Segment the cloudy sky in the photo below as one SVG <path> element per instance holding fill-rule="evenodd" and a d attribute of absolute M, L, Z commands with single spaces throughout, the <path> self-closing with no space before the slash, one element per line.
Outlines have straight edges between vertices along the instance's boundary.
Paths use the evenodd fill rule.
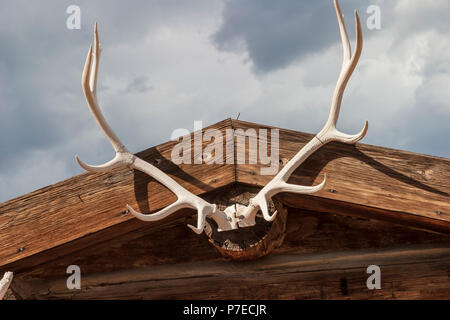
<path fill-rule="evenodd" d="M 112 158 L 112 148 L 95 123 L 85 102 L 80 83 L 81 72 L 92 35 L 94 22 L 98 21 L 103 52 L 99 78 L 99 101 L 109 122 L 131 151 L 136 152 L 169 140 L 173 130 L 179 128 L 193 129 L 194 120 L 202 120 L 205 126 L 241 113 L 239 119 L 313 133 L 318 132 L 326 119 L 332 95 L 341 64 L 341 44 L 332 0 L 206 0 L 98 1 L 0 0 L 0 202 L 83 172 L 74 159 L 75 153 L 88 163 L 100 163 Z M 450 18 L 450 0 L 341 0 L 350 38 L 354 39 L 353 9 L 358 9 L 363 24 L 364 46 L 359 64 L 347 88 L 338 127 L 348 133 L 358 132 L 365 120 L 369 120 L 369 131 L 363 142 L 450 158 Z M 70 30 L 66 27 L 67 7 L 77 4 L 81 10 L 81 29 Z M 366 11 L 370 5 L 378 5 L 381 11 L 381 29 L 369 29 L 366 23 L 371 14 Z"/>

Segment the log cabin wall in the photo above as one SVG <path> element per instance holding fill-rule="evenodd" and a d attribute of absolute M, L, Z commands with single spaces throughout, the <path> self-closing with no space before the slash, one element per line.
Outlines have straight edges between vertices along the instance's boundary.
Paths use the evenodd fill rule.
<path fill-rule="evenodd" d="M 386 222 L 289 208 L 286 234 L 282 246 L 274 250 L 271 255 L 254 261 L 231 261 L 224 258 L 209 243 L 205 234 L 199 237 L 185 227 L 190 218 L 183 217 L 167 226 L 147 228 L 48 262 L 20 274 L 15 280 L 13 288 L 18 297 L 28 299 L 351 299 L 448 299 L 450 295 L 450 237 L 424 231 L 413 230 Z M 74 263 L 82 269 L 82 290 L 68 290 L 66 286 L 67 275 L 66 268 Z M 366 270 L 369 265 L 378 265 L 381 269 L 381 290 L 368 290 L 366 284 L 368 276 Z"/>

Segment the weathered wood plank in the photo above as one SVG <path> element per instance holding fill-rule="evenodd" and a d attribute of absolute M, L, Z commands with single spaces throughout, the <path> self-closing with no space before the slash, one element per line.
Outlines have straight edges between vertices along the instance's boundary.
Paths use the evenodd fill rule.
<path fill-rule="evenodd" d="M 107 173 L 99 174 L 85 173 L 9 201 L 0 204 L 0 266 L 52 249 L 64 244 L 110 228 L 114 229 L 110 236 L 121 234 L 119 229 L 131 231 L 144 225 L 126 213 L 125 204 L 127 203 L 145 213 L 156 211 L 175 201 L 175 196 L 167 189 L 145 174 L 125 168 L 120 168 Z M 191 165 L 175 165 L 170 161 L 172 149 L 177 142 L 168 142 L 138 153 L 140 157 L 152 163 L 173 178 L 190 191 L 196 194 L 201 194 L 234 182 L 234 166 L 229 164 Z M 225 120 L 204 129 L 213 128 L 223 131 L 230 127 L 230 120 Z M 97 240 L 102 240 L 106 237 L 102 232 L 102 236 L 96 236 Z M 119 224 L 121 228 L 113 228 Z M 225 145 L 226 141 L 220 142 Z"/>
<path fill-rule="evenodd" d="M 139 229 L 101 244 L 93 244 L 91 247 L 42 264 L 31 269 L 28 259 L 22 260 L 21 269 L 16 265 L 11 265 L 8 269 L 17 272 L 16 278 L 54 278 L 66 276 L 66 267 L 73 264 L 80 266 L 83 274 L 91 274 L 161 265 L 168 265 L 194 262 L 223 260 L 221 255 L 209 243 L 206 236 L 197 236 L 184 226 L 187 221 L 179 220 L 175 223 Z M 421 244 L 434 245 L 450 244 L 450 236 L 414 230 L 382 221 L 355 218 L 329 214 L 324 214 L 289 208 L 286 234 L 282 246 L 273 251 L 272 255 L 291 254 L 311 254 L 359 250 L 389 248 L 396 246 L 408 246 Z"/>
<path fill-rule="evenodd" d="M 311 196 L 284 194 L 279 197 L 289 205 L 312 210 L 342 214 L 351 214 L 356 211 L 370 217 L 446 233 L 450 233 L 450 159 L 446 159 L 403 151 L 361 144 L 354 146 L 337 143 L 330 143 L 315 153 L 300 166 L 291 177 L 289 182 L 305 185 L 319 184 L 327 173 L 327 183 L 325 189 Z M 300 149 L 304 145 L 312 139 L 313 135 L 283 129 L 279 129 L 280 168 L 286 164 Z M 260 169 L 266 166 L 258 164 L 237 164 L 237 180 L 242 183 L 260 186 L 267 184 L 273 176 L 260 174 Z M 270 130 L 272 127 L 241 121 L 234 121 L 235 128 L 244 130 L 261 128 Z M 248 154 L 250 146 L 247 140 L 246 149 Z M 352 210 L 353 206 L 358 210 Z"/>
<path fill-rule="evenodd" d="M 447 274 L 450 263 L 450 247 L 443 247 L 418 247 L 383 250 L 372 250 L 308 255 L 278 255 L 255 261 L 242 263 L 218 261 L 210 262 L 199 262 L 159 266 L 107 273 L 106 272 L 84 276 L 82 282 L 83 289 L 75 291 L 66 289 L 66 277 L 49 280 L 36 280 L 23 283 L 19 279 L 13 288 L 27 299 L 111 299 L 418 299 L 448 299 L 450 292 L 450 279 Z M 367 275 L 366 268 L 373 264 L 381 267 L 381 290 L 368 290 L 366 286 Z"/>
<path fill-rule="evenodd" d="M 160 223 L 145 224 L 130 217 L 124 210 L 124 204 L 129 203 L 145 213 L 157 210 L 174 201 L 174 195 L 146 175 L 126 169 L 120 169 L 104 174 L 94 174 L 86 173 L 0 204 L 0 267 L 17 261 L 16 268 L 29 267 L 87 247 L 139 229 L 158 228 Z M 325 190 L 310 196 L 283 194 L 278 197 L 289 205 L 316 211 L 374 218 L 448 234 L 450 230 L 450 160 L 407 152 L 359 144 L 355 147 L 341 144 L 329 144 L 313 155 L 294 174 L 290 182 L 309 185 L 320 181 L 326 171 L 329 179 Z M 259 175 L 260 164 L 214 165 L 174 165 L 170 160 L 170 154 L 175 142 L 169 142 L 142 152 L 140 156 L 153 163 L 188 189 L 197 194 L 204 194 L 235 182 L 263 187 L 272 177 Z M 280 129 L 280 160 L 284 165 L 313 135 Z M 210 127 L 219 129 L 223 132 L 233 126 L 237 129 L 266 128 L 270 127 L 239 121 L 226 120 Z M 192 212 L 186 211 L 170 218 L 161 224 L 173 222 Z M 31 256 L 33 261 L 27 260 L 27 265 L 20 262 Z"/>

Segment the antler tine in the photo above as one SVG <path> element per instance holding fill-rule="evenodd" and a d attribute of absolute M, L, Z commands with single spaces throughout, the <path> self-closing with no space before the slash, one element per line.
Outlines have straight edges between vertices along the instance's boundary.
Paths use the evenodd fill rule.
<path fill-rule="evenodd" d="M 92 92 L 92 94 L 96 97 L 97 88 L 98 72 L 99 65 L 101 53 L 101 48 L 98 33 L 98 24 L 96 21 L 94 28 L 94 52 L 93 50 L 94 59 L 92 65 L 93 72 L 91 72 L 90 77 L 90 88 Z"/>
<path fill-rule="evenodd" d="M 90 45 L 83 71 L 81 83 L 89 108 L 95 119 L 115 150 L 116 156 L 110 161 L 102 165 L 97 166 L 87 165 L 76 156 L 77 162 L 85 169 L 89 171 L 100 172 L 109 170 L 123 163 L 129 162 L 129 157 L 124 157 L 124 153 L 128 153 L 128 151 L 109 125 L 103 115 L 99 107 L 96 94 L 97 86 L 98 69 L 101 51 L 99 41 L 97 23 L 95 24 L 94 39 L 94 51 Z"/>
<path fill-rule="evenodd" d="M 261 192 L 251 199 L 250 204 L 244 211 L 242 215 L 245 217 L 249 217 L 249 215 L 253 215 L 260 209 L 266 221 L 273 221 L 276 217 L 276 213 L 270 215 L 268 208 L 268 199 L 274 195 L 283 192 L 295 193 L 300 194 L 310 194 L 315 193 L 321 190 L 324 186 L 326 182 L 326 174 L 323 180 L 320 184 L 313 186 L 308 186 L 296 185 L 285 182 L 282 178 L 273 180 L 267 185 L 265 185 L 269 187 L 267 189 Z M 253 220 L 254 216 L 250 219 Z"/>
<path fill-rule="evenodd" d="M 316 192 L 320 190 L 324 187 L 326 180 L 326 175 L 320 184 L 315 186 L 304 186 L 289 184 L 287 182 L 292 173 L 313 153 L 325 144 L 332 141 L 338 141 L 346 143 L 355 143 L 364 137 L 368 128 L 367 120 L 361 132 L 355 135 L 350 135 L 339 132 L 336 127 L 344 91 L 347 83 L 356 66 L 362 51 L 362 30 L 360 21 L 357 13 L 355 10 L 356 34 L 356 45 L 354 54 L 351 53 L 351 48 L 342 13 L 338 1 L 334 0 L 335 7 L 340 31 L 343 50 L 343 59 L 341 71 L 336 86 L 333 96 L 329 117 L 323 129 L 296 154 L 283 168 L 254 198 L 250 199 L 250 204 L 242 211 L 241 220 L 243 226 L 255 225 L 255 216 L 259 209 L 262 211 L 264 218 L 268 221 L 273 221 L 277 214 L 270 215 L 268 209 L 267 200 L 281 192 L 286 192 L 302 194 L 307 194 Z"/>
<path fill-rule="evenodd" d="M 11 272 L 6 272 L 3 277 L 0 281 L 0 300 L 2 300 L 6 293 L 13 279 L 13 273 Z"/>
<path fill-rule="evenodd" d="M 337 0 L 334 0 L 334 3 L 337 17 L 340 31 L 341 38 L 343 49 L 343 63 L 346 61 L 350 60 L 351 56 L 351 48 L 349 38 L 347 32 L 343 14 L 342 13 L 340 6 Z"/>
<path fill-rule="evenodd" d="M 339 4 L 337 0 L 334 0 L 335 9 L 339 25 L 340 32 L 343 50 L 343 60 L 340 74 L 333 95 L 332 104 L 327 122 L 322 130 L 317 135 L 318 139 L 323 142 L 334 141 L 336 140 L 344 143 L 353 144 L 357 142 L 363 138 L 367 132 L 368 128 L 368 123 L 366 120 L 364 127 L 358 134 L 352 135 L 345 134 L 340 132 L 335 128 L 339 117 L 340 108 L 345 88 L 359 60 L 362 51 L 363 41 L 361 23 L 357 12 L 355 10 L 356 38 L 356 43 L 354 55 L 351 54 L 351 47 L 347 32 L 343 15 Z"/>
<path fill-rule="evenodd" d="M 131 206 L 127 205 L 128 210 L 137 218 L 143 221 L 148 222 L 156 221 L 160 220 L 181 209 L 186 207 L 186 203 L 179 199 L 172 204 L 161 210 L 156 214 L 145 215 L 134 210 Z M 207 207 L 203 207 L 199 209 L 197 221 L 197 227 L 193 226 L 189 224 L 187 226 L 197 234 L 202 234 L 203 230 L 206 223 L 206 216 L 208 216 Z M 212 217 L 215 220 L 219 227 L 220 231 L 230 230 L 225 215 L 219 214 Z"/>
<path fill-rule="evenodd" d="M 82 75 L 82 86 L 90 110 L 96 121 L 107 137 L 114 149 L 116 154 L 114 158 L 106 163 L 98 166 L 87 165 L 77 157 L 76 158 L 81 167 L 88 171 L 99 172 L 108 171 L 119 166 L 126 165 L 132 168 L 143 172 L 152 177 L 173 192 L 178 198 L 176 202 L 163 209 L 158 212 L 147 215 L 142 214 L 136 211 L 128 205 L 127 206 L 131 213 L 137 218 L 146 221 L 155 221 L 160 220 L 180 209 L 185 208 L 197 209 L 198 216 L 197 227 L 188 225 L 192 230 L 198 234 L 202 233 L 206 224 L 206 217 L 208 216 L 215 220 L 221 230 L 229 230 L 231 226 L 227 223 L 225 214 L 217 209 L 216 205 L 209 203 L 197 196 L 187 190 L 166 174 L 149 163 L 130 153 L 111 128 L 104 117 L 98 103 L 96 94 L 98 70 L 100 57 L 100 46 L 98 34 L 97 23 L 96 22 L 94 36 L 94 51 L 90 45 Z"/>

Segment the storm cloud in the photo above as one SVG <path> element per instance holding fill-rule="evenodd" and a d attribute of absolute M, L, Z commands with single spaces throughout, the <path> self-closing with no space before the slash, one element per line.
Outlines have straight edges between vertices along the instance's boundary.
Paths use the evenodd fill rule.
<path fill-rule="evenodd" d="M 83 172 L 74 161 L 75 153 L 88 163 L 100 163 L 111 158 L 113 151 L 89 112 L 81 89 L 80 78 L 88 48 L 91 43 L 94 22 L 98 20 L 102 50 L 98 94 L 101 106 L 108 121 L 131 151 L 135 152 L 168 140 L 173 130 L 180 128 L 193 129 L 194 120 L 201 120 L 206 125 L 241 114 L 240 119 L 307 132 L 317 132 L 325 121 L 341 62 L 342 49 L 332 0 L 309 1 L 289 0 L 223 0 L 83 1 L 75 3 L 81 8 L 81 30 L 68 30 L 66 8 L 74 2 L 45 0 L 34 3 L 18 0 L 0 2 L 0 180 L 0 202 Z M 349 83 L 343 102 L 339 127 L 349 133 L 359 131 L 366 118 L 371 124 L 365 143 L 449 157 L 450 83 L 450 23 L 447 17 L 450 5 L 446 0 L 415 1 L 405 0 L 341 0 L 350 39 L 354 39 L 354 9 L 358 10 L 363 27 L 364 47 L 360 62 Z M 378 5 L 381 11 L 381 30 L 369 30 L 366 26 L 369 5 Z"/>
<path fill-rule="evenodd" d="M 233 0 L 227 0 L 223 14 L 223 24 L 218 32 L 214 36 L 215 42 L 220 49 L 235 51 L 247 50 L 255 66 L 255 70 L 265 72 L 284 67 L 308 54 L 315 54 L 340 40 L 334 7 L 329 1 L 309 1 L 287 0 L 280 1 L 262 0 L 251 0 L 247 1 Z M 367 5 L 361 5 L 362 1 L 345 1 L 345 8 L 344 15 L 351 17 L 352 10 L 361 8 L 365 9 Z M 349 20 L 349 31 L 354 30 L 353 19 Z"/>

